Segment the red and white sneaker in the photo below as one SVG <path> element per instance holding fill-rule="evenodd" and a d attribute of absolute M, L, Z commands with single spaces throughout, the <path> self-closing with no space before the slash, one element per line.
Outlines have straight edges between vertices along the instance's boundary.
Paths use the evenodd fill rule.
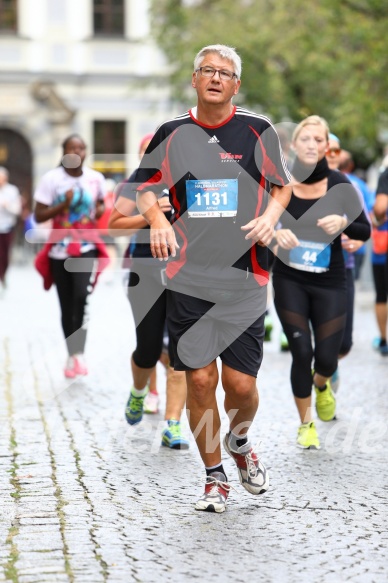
<path fill-rule="evenodd" d="M 205 492 L 197 502 L 194 509 L 204 511 L 221 513 L 225 511 L 227 498 L 230 490 L 230 486 L 228 483 L 224 474 L 220 472 L 215 472 L 208 476 L 207 475 L 205 486 Z"/>
<path fill-rule="evenodd" d="M 88 370 L 85 363 L 84 356 L 81 354 L 74 356 L 75 366 L 75 370 L 77 375 L 84 376 L 88 374 Z"/>
<path fill-rule="evenodd" d="M 237 466 L 240 482 L 247 491 L 254 495 L 262 494 L 268 490 L 269 484 L 269 474 L 265 467 L 259 460 L 252 448 L 249 442 L 241 447 L 236 451 L 231 450 L 229 444 L 229 434 L 227 434 L 224 439 L 224 447 L 226 451 L 233 459 Z"/>
<path fill-rule="evenodd" d="M 77 374 L 76 369 L 76 364 L 75 359 L 73 356 L 69 356 L 67 360 L 64 372 L 65 377 L 71 379 L 71 378 L 75 378 Z"/>

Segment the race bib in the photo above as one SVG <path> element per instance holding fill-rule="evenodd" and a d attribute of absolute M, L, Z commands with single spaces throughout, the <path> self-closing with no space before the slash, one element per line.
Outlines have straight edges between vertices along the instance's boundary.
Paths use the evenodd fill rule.
<path fill-rule="evenodd" d="M 221 217 L 234 217 L 237 215 L 238 197 L 238 183 L 237 179 L 218 179 L 214 180 L 186 180 L 186 191 L 188 212 L 188 216 L 192 218 Z"/>
<path fill-rule="evenodd" d="M 296 269 L 309 272 L 322 273 L 329 270 L 331 255 L 331 246 L 324 243 L 305 241 L 300 241 L 298 246 L 290 250 L 289 257 L 289 265 Z"/>

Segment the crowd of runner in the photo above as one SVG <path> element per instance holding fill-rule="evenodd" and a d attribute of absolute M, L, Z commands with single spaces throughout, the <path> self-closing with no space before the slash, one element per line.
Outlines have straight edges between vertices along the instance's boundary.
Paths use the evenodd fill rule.
<path fill-rule="evenodd" d="M 263 356 L 263 342 L 270 339 L 272 311 L 279 317 L 283 336 L 281 348 L 291 351 L 290 388 L 296 406 L 295 445 L 310 450 L 321 448 L 316 417 L 325 422 L 335 421 L 341 359 L 351 351 L 355 284 L 366 256 L 365 243 L 372 236 L 372 271 L 376 294 L 375 309 L 378 334 L 373 346 L 383 356 L 387 356 L 388 234 L 388 168 L 382 168 L 375 196 L 355 171 L 351 153 L 341 149 L 340 138 L 331 133 L 327 120 L 315 114 L 300 121 L 287 141 L 267 117 L 232 104 L 241 84 L 241 59 L 235 50 L 222 44 L 204 47 L 195 57 L 191 81 L 197 104 L 178 117 L 165 122 L 142 139 L 139 150 L 140 165 L 116 190 L 116 200 L 109 219 L 110 236 L 128 236 L 128 297 L 136 331 L 136 345 L 130 356 L 133 383 L 123 412 L 130 426 L 141 424 L 144 413 L 157 414 L 160 406 L 155 368 L 160 360 L 166 369 L 166 411 L 161 443 L 172 450 L 187 449 L 190 443 L 180 427 L 184 408 L 204 466 L 204 488 L 195 505 L 196 510 L 224 512 L 231 487 L 222 460 L 221 447 L 234 460 L 241 485 L 252 495 L 264 494 L 269 487 L 269 472 L 253 448 L 248 435 L 259 406 L 257 379 Z M 58 294 L 63 332 L 68 352 L 63 374 L 70 379 L 89 374 L 84 356 L 87 326 L 88 298 L 109 255 L 94 222 L 104 211 L 104 176 L 84 166 L 86 146 L 82 138 L 74 134 L 64 139 L 61 163 L 42 177 L 35 191 L 35 218 L 38 223 L 50 221 L 52 231 L 47 244 L 35 260 L 47 290 L 53 282 Z M 11 228 L 20 209 L 0 181 L 0 280 L 5 286 Z M 221 414 L 215 392 L 220 384 L 224 393 L 224 408 L 230 428 L 221 440 Z M 272 278 L 274 306 L 268 311 L 267 285 Z"/>

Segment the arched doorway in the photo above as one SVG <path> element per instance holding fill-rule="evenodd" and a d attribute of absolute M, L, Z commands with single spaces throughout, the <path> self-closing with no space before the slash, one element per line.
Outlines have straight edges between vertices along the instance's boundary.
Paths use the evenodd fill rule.
<path fill-rule="evenodd" d="M 32 187 L 32 154 L 30 145 L 24 137 L 19 133 L 8 128 L 0 128 L 0 166 L 6 167 L 10 174 L 9 181 L 17 186 L 28 204 L 31 205 Z"/>
<path fill-rule="evenodd" d="M 32 153 L 31 148 L 27 140 L 18 132 L 8 128 L 0 127 L 0 166 L 4 166 L 9 172 L 9 182 L 17 186 L 23 198 L 23 215 L 17 229 L 17 241 L 20 245 L 23 235 L 24 220 L 28 215 L 31 209 L 32 197 Z"/>

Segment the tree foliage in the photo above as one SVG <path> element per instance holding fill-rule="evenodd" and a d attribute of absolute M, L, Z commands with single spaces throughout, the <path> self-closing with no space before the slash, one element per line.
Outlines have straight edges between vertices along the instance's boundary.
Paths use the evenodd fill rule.
<path fill-rule="evenodd" d="M 190 82 L 194 56 L 204 45 L 221 43 L 236 47 L 243 60 L 243 70 L 240 100 L 246 105 L 266 113 L 276 122 L 288 119 L 296 122 L 313 112 L 327 118 L 332 131 L 340 137 L 343 146 L 355 153 L 359 162 L 367 164 L 381 151 L 381 129 L 388 129 L 388 73 L 388 14 L 385 0 L 321 0 L 316 3 L 309 3 L 304 0 L 186 0 L 151 0 L 151 18 L 156 39 L 172 66 L 171 80 L 176 98 L 186 105 L 193 97 Z"/>

